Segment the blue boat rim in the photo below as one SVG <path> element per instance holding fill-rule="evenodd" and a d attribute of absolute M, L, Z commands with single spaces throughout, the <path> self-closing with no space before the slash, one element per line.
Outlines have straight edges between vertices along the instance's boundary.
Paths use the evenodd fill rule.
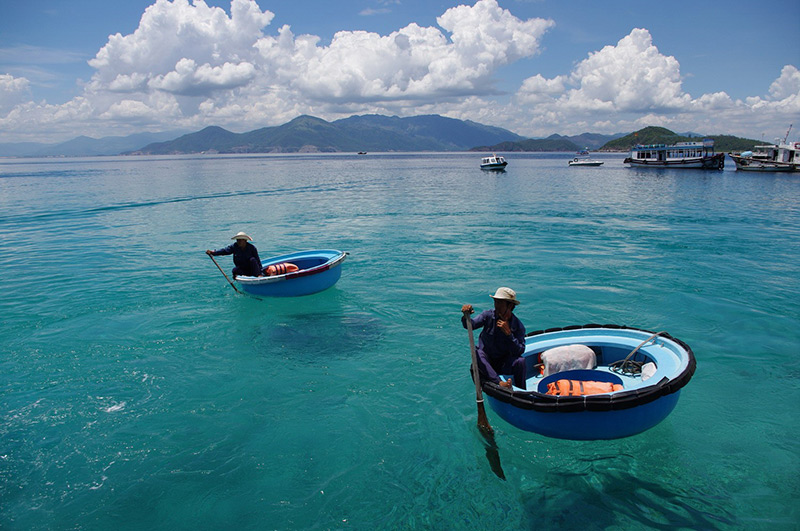
<path fill-rule="evenodd" d="M 347 252 L 341 251 L 337 251 L 339 254 L 327 262 L 318 266 L 294 272 L 287 273 L 283 275 L 287 280 L 294 278 L 311 275 L 325 271 L 335 266 L 344 261 L 347 255 Z M 313 252 L 312 250 L 307 252 Z"/>
<path fill-rule="evenodd" d="M 693 352 L 687 344 L 665 332 L 661 332 L 659 336 L 674 342 L 686 350 L 688 357 L 687 366 L 678 374 L 672 378 L 664 377 L 655 384 L 640 388 L 608 394 L 577 396 L 560 396 L 548 395 L 534 391 L 508 390 L 493 382 L 484 382 L 482 386 L 484 392 L 492 398 L 521 409 L 547 413 L 568 413 L 586 411 L 605 411 L 629 409 L 652 402 L 663 396 L 677 392 L 689 382 L 696 369 L 696 360 Z M 547 333 L 574 330 L 608 329 L 629 330 L 656 334 L 648 330 L 620 325 L 585 324 L 536 331 L 526 334 L 526 338 Z"/>
<path fill-rule="evenodd" d="M 321 273 L 338 265 L 345 260 L 348 254 L 346 251 L 327 249 L 323 250 L 315 250 L 301 251 L 268 258 L 263 264 L 269 265 L 281 262 L 291 258 L 306 255 L 332 255 L 330 259 L 323 263 L 313 267 L 292 272 L 285 273 L 281 275 L 256 277 L 248 276 L 238 276 L 235 281 L 245 284 L 259 285 L 268 284 L 307 276 Z"/>

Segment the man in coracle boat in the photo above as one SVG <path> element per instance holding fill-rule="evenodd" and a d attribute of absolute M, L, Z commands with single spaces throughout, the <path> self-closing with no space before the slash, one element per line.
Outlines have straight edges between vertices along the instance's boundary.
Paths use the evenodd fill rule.
<path fill-rule="evenodd" d="M 206 250 L 206 254 L 213 256 L 228 255 L 233 254 L 234 267 L 232 273 L 234 279 L 238 276 L 251 276 L 255 277 L 264 276 L 260 259 L 256 247 L 249 242 L 254 240 L 244 232 L 240 232 L 231 238 L 236 242 L 222 249 L 214 250 Z"/>
<path fill-rule="evenodd" d="M 477 349 L 477 362 L 482 379 L 493 382 L 510 389 L 512 385 L 512 378 L 502 382 L 498 374 L 513 374 L 513 384 L 522 390 L 526 388 L 527 371 L 525 360 L 522 356 L 525 350 L 525 327 L 513 313 L 515 306 L 519 304 L 514 290 L 501 286 L 492 297 L 494 301 L 494 310 L 484 310 L 474 318 L 470 317 L 473 329 L 482 328 Z M 462 325 L 467 328 L 466 316 L 473 313 L 473 305 L 465 304 L 462 308 Z"/>

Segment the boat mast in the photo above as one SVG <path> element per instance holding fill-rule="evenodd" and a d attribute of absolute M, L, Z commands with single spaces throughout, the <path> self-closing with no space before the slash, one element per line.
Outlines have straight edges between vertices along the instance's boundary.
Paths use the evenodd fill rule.
<path fill-rule="evenodd" d="M 786 144 L 786 142 L 790 133 L 793 124 L 790 124 L 789 129 L 788 129 L 783 141 L 784 144 Z"/>

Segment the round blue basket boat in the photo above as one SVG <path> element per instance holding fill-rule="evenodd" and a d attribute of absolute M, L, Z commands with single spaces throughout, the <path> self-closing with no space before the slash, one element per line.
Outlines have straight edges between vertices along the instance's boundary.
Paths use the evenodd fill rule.
<path fill-rule="evenodd" d="M 528 374 L 537 374 L 526 381 L 527 390 L 515 386 L 508 390 L 492 382 L 484 382 L 482 387 L 491 408 L 507 422 L 520 429 L 555 438 L 579 440 L 615 439 L 635 435 L 655 426 L 667 417 L 677 405 L 681 390 L 690 380 L 696 367 L 694 354 L 688 345 L 664 332 L 653 332 L 624 326 L 588 324 L 533 332 L 526 336 L 526 349 L 523 355 L 528 363 Z M 539 373 L 541 355 L 554 348 L 581 345 L 591 348 L 597 358 L 595 367 L 564 371 L 544 376 Z M 547 393 L 549 384 L 557 380 L 567 380 L 578 386 L 583 382 L 608 382 L 622 387 L 616 391 L 580 396 L 555 396 Z"/>
<path fill-rule="evenodd" d="M 303 251 L 271 257 L 261 263 L 264 268 L 277 264 L 289 262 L 297 266 L 299 270 L 278 275 L 257 277 L 247 276 L 239 276 L 235 278 L 235 282 L 243 292 L 256 296 L 275 297 L 291 297 L 308 295 L 322 291 L 331 287 L 338 281 L 341 275 L 341 265 L 348 253 L 340 251 L 324 249 Z"/>

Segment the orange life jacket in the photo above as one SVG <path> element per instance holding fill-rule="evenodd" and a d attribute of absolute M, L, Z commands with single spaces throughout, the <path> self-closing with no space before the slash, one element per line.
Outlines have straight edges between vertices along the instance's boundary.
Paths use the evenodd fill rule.
<path fill-rule="evenodd" d="M 270 276 L 282 275 L 288 273 L 294 272 L 299 270 L 299 267 L 291 263 L 286 262 L 270 265 L 265 270 L 265 275 Z"/>
<path fill-rule="evenodd" d="M 546 394 L 550 395 L 565 396 L 581 396 L 608 393 L 624 389 L 622 385 L 609 382 L 587 381 L 561 379 L 548 384 L 548 390 Z"/>

